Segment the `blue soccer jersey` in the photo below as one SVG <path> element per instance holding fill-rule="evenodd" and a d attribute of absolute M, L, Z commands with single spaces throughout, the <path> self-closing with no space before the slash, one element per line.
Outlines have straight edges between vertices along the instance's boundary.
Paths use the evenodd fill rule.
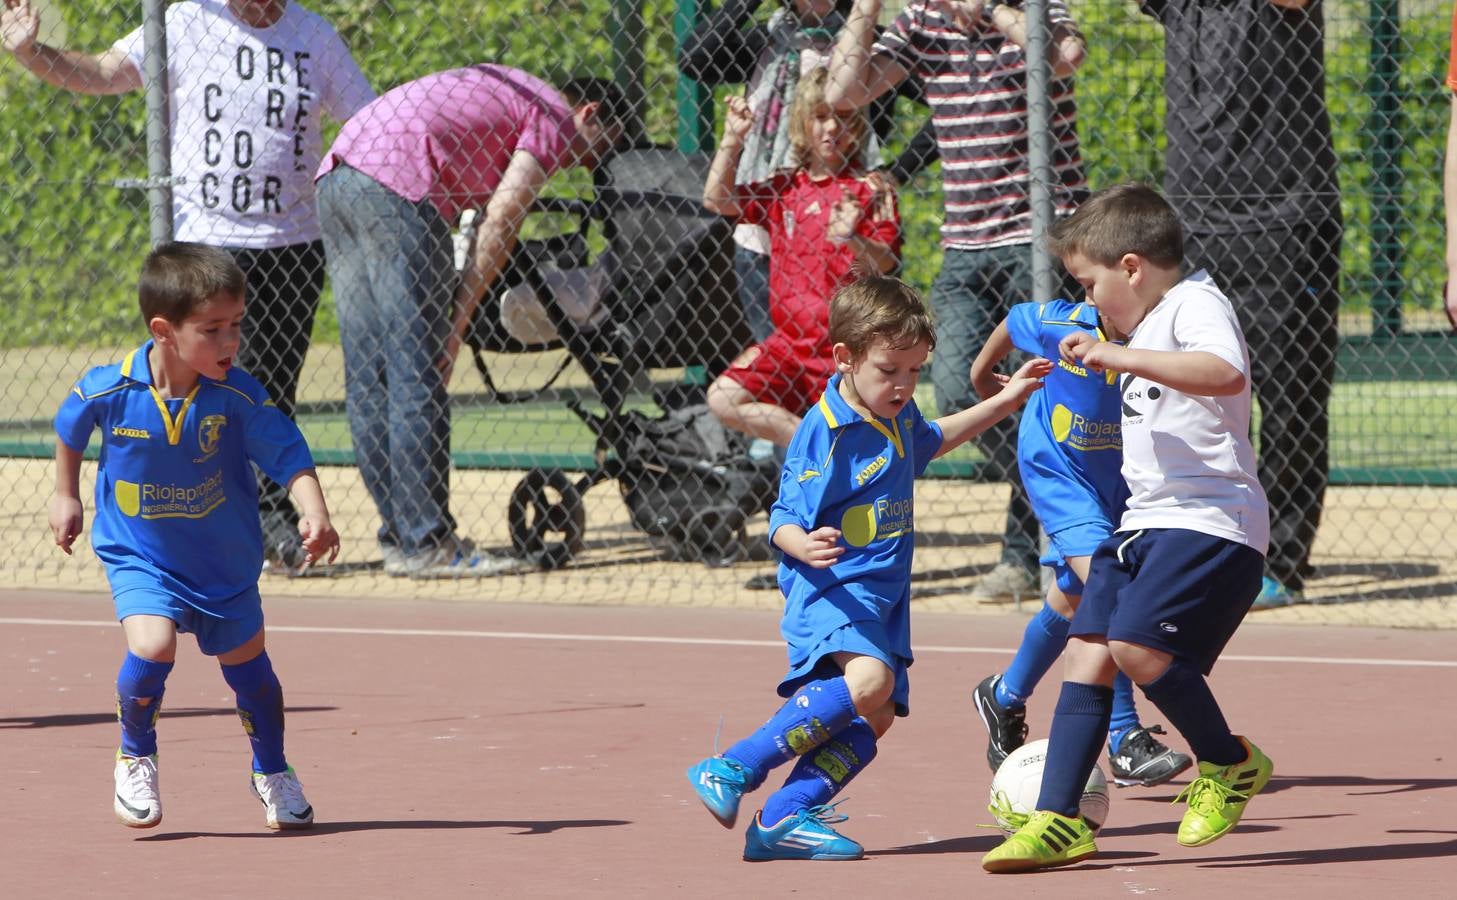
<path fill-rule="evenodd" d="M 1114 372 L 1099 374 L 1060 360 L 1059 341 L 1072 332 L 1088 332 L 1104 340 L 1095 307 L 1058 298 L 1045 303 L 1024 303 L 1013 306 L 1006 321 L 1013 345 L 1024 352 L 1056 361 L 1056 366 L 1044 380 L 1044 388 L 1032 394 L 1021 417 L 1018 441 L 1019 467 L 1026 490 L 1045 532 L 1054 533 L 1082 524 L 1107 522 L 1111 528 L 1116 526 L 1129 493 L 1121 472 L 1122 450 L 1120 395 Z"/>
<path fill-rule="evenodd" d="M 151 341 L 116 364 L 94 368 L 81 377 L 54 419 L 58 438 L 73 451 L 84 451 L 95 428 L 102 432 L 91 539 L 95 551 L 105 566 L 114 596 L 139 588 L 165 591 L 215 616 L 220 603 L 256 587 L 264 553 L 252 461 L 281 485 L 314 464 L 299 428 L 273 404 L 257 380 L 235 368 L 221 382 L 203 377 L 185 398 L 164 399 L 155 388 L 148 361 Z"/>
<path fill-rule="evenodd" d="M 894 420 L 864 419 L 839 396 L 839 374 L 830 379 L 824 394 L 803 419 L 788 449 L 778 498 L 770 513 L 770 537 L 783 525 L 796 524 L 808 532 L 825 525 L 840 529 L 846 552 L 829 568 L 816 570 L 785 554 L 779 574 L 786 600 L 781 629 L 793 665 L 836 629 L 857 621 L 878 621 L 892 645 L 888 649 L 908 662 L 912 659 L 909 636 L 909 588 L 914 542 L 913 483 L 942 445 L 940 427 L 925 420 L 912 400 Z"/>

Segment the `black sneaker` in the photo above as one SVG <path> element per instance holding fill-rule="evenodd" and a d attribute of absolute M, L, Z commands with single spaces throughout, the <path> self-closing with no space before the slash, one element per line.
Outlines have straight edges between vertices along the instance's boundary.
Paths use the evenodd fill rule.
<path fill-rule="evenodd" d="M 1121 787 L 1138 785 L 1148 787 L 1163 784 L 1190 767 L 1192 763 L 1191 757 L 1167 747 L 1153 736 L 1166 734 L 1160 725 L 1149 728 L 1134 728 L 1124 736 L 1116 753 L 1110 753 L 1109 761 L 1115 782 Z"/>
<path fill-rule="evenodd" d="M 994 774 L 1009 754 L 1024 744 L 1028 734 L 1028 727 L 1025 720 L 1025 707 L 1010 708 L 1002 706 L 996 699 L 996 687 L 1002 675 L 992 675 L 983 680 L 974 691 L 974 702 L 978 713 L 989 734 L 986 755 L 987 761 Z"/>

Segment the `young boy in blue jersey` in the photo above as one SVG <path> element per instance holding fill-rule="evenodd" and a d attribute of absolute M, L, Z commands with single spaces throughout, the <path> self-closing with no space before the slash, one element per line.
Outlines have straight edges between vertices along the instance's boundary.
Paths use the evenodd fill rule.
<path fill-rule="evenodd" d="M 1020 645 L 1007 671 L 989 676 L 976 687 L 972 699 L 988 732 L 987 761 L 993 771 L 1027 739 L 1026 704 L 1036 686 L 1065 648 L 1071 615 L 1078 605 L 1093 551 L 1112 534 L 1129 492 L 1122 476 L 1121 401 L 1115 376 L 1060 361 L 1021 416 L 1017 453 L 1022 482 L 1049 540 L 1049 553 L 1040 561 L 1055 574 L 1042 607 L 1027 625 Z M 994 375 L 997 366 L 1015 350 L 1057 360 L 1061 339 L 1078 332 L 1109 340 L 1095 306 L 1057 298 L 1049 302 L 1016 304 L 993 332 L 971 366 L 971 381 L 981 397 L 990 398 L 1001 389 Z M 1153 786 L 1164 783 L 1193 764 L 1188 756 L 1166 747 L 1156 737 L 1163 729 L 1141 727 L 1129 678 L 1121 672 L 1114 678 L 1113 710 L 1108 733 L 1109 764 L 1117 784 Z"/>
<path fill-rule="evenodd" d="M 799 758 L 781 789 L 770 796 L 748 826 L 743 858 L 751 860 L 801 859 L 838 860 L 861 858 L 864 848 L 829 826 L 844 819 L 829 801 L 875 758 L 877 746 L 897 715 L 908 715 L 910 663 L 909 606 L 914 523 L 913 482 L 931 460 L 951 450 L 1015 411 L 1053 367 L 1045 358 L 1027 361 L 992 399 L 928 423 L 912 399 L 918 378 L 935 341 L 932 319 L 915 290 L 895 278 L 872 276 L 853 282 L 836 292 L 830 306 L 829 330 L 835 369 L 820 400 L 807 412 L 789 445 L 778 498 L 770 513 L 770 539 L 784 554 L 778 578 L 786 600 L 780 629 L 788 645 L 789 671 L 777 688 L 787 702 L 754 734 L 688 769 L 687 776 L 698 796 L 722 825 L 733 827 L 742 795 L 758 788 L 773 767 Z"/>
<path fill-rule="evenodd" d="M 143 264 L 139 287 L 140 308 L 152 338 L 118 363 L 89 370 L 74 387 L 56 415 L 56 492 L 48 518 L 56 542 L 68 555 L 84 524 L 79 479 L 82 456 L 94 429 L 102 431 L 91 542 L 106 571 L 128 648 L 116 682 L 121 739 L 114 768 L 114 813 L 124 825 L 146 829 L 161 822 L 155 727 L 180 632 L 194 633 L 202 653 L 217 657 L 253 750 L 251 789 L 264 806 L 268 828 L 309 828 L 315 816 L 284 753 L 284 700 L 265 647 L 264 620 L 257 586 L 264 552 L 253 463 L 290 491 L 302 510 L 299 529 L 309 560 L 336 557 L 339 543 L 305 442 L 296 425 L 276 407 L 256 380 L 231 366 L 239 348 L 245 301 L 245 276 L 227 252 L 199 244 L 171 243 L 156 248 Z"/>
<path fill-rule="evenodd" d="M 1092 830 L 1078 814 L 1080 794 L 1108 729 L 1115 671 L 1125 672 L 1185 738 L 1198 759 L 1198 776 L 1179 796 L 1190 804 L 1177 831 L 1180 845 L 1202 847 L 1229 832 L 1273 774 L 1273 763 L 1250 740 L 1233 734 L 1205 678 L 1261 589 L 1269 530 L 1268 505 L 1258 478 L 1249 433 L 1251 407 L 1248 352 L 1232 305 L 1204 271 L 1182 275 L 1183 233 L 1176 214 L 1155 189 L 1129 183 L 1101 191 L 1050 231 L 1049 242 L 1103 321 L 1128 339 L 1121 345 L 1080 330 L 1061 338 L 1060 358 L 1095 373 L 1116 373 L 1122 406 L 1123 474 L 1131 492 L 1117 531 L 1094 552 L 1082 600 L 1071 621 L 1063 682 L 1050 732 L 1038 808 L 1018 831 L 984 857 L 983 867 L 990 872 L 1019 872 L 1072 863 L 1097 853 Z"/>

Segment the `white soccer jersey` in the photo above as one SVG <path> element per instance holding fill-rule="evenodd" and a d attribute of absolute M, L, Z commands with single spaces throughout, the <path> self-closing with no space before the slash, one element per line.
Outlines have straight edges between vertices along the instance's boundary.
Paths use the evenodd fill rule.
<path fill-rule="evenodd" d="M 1214 354 L 1246 375 L 1247 383 L 1238 395 L 1215 397 L 1190 395 L 1134 375 L 1120 374 L 1124 461 L 1121 469 L 1132 493 L 1118 531 L 1158 528 L 1188 529 L 1243 543 L 1265 554 L 1269 537 L 1268 504 L 1256 473 L 1256 462 L 1249 436 L 1251 409 L 1248 351 L 1232 305 L 1202 269 L 1173 287 L 1134 330 L 1127 344 L 1131 349 L 1184 352 L 1200 351 Z"/>
<path fill-rule="evenodd" d="M 343 121 L 374 99 L 374 92 L 335 30 L 321 17 L 291 1 L 275 24 L 259 29 L 240 22 L 221 0 L 204 0 L 168 6 L 166 13 L 170 97 L 172 174 L 184 180 L 173 189 L 176 239 L 223 246 L 266 250 L 319 239 L 313 180 L 322 156 L 322 115 Z M 114 44 L 139 72 L 143 71 L 143 35 L 139 28 Z"/>

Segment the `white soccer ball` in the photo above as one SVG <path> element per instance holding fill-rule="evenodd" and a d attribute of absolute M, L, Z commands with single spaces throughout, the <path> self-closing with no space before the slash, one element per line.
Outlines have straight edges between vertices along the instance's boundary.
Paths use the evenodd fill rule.
<path fill-rule="evenodd" d="M 1007 818 L 1007 812 L 1020 817 L 1029 815 L 1037 809 L 1048 742 L 1045 738 L 1025 744 L 1009 754 L 993 777 L 990 792 L 990 809 L 996 818 L 997 826 L 1010 836 L 1017 827 Z M 1080 814 L 1096 834 L 1107 820 L 1110 804 L 1107 779 L 1096 764 L 1090 773 L 1080 801 Z"/>

